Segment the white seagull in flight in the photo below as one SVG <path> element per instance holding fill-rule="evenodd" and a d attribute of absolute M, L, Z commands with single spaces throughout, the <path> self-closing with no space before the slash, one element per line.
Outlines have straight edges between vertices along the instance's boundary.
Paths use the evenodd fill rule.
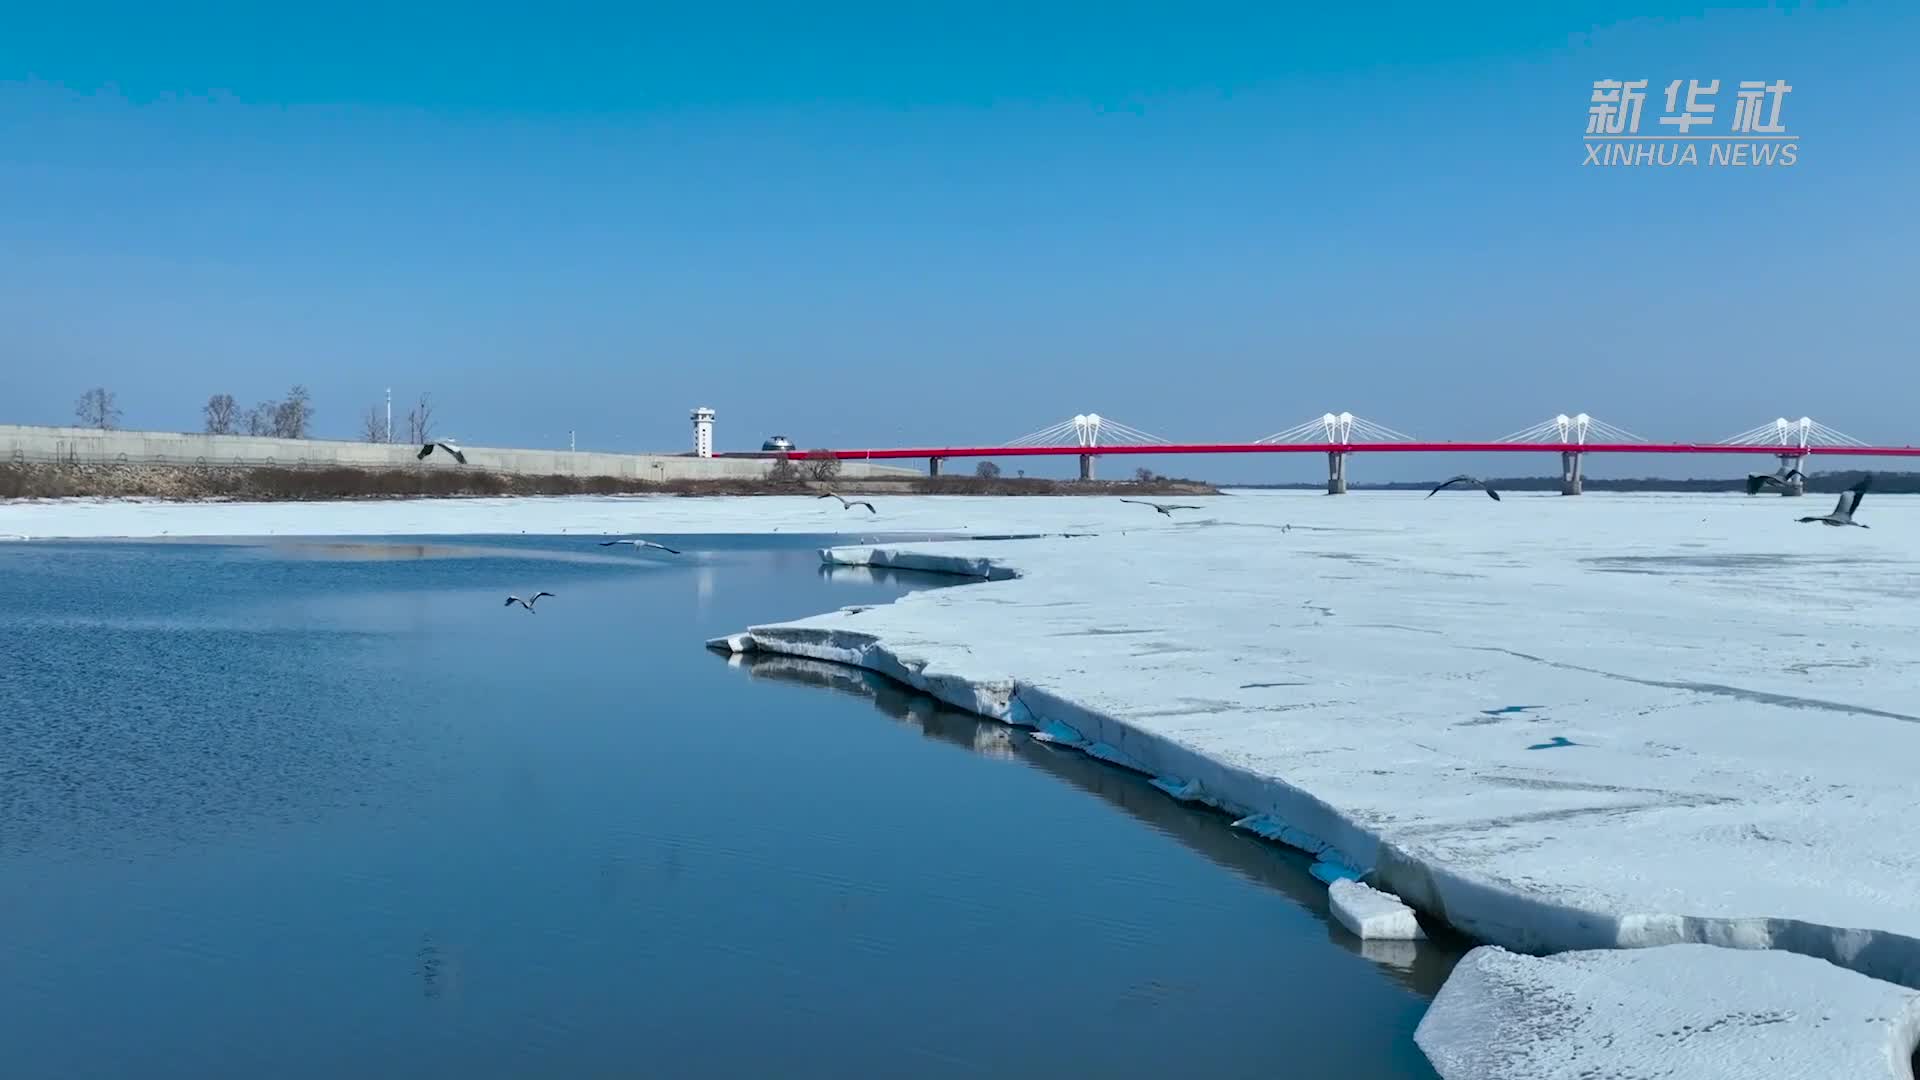
<path fill-rule="evenodd" d="M 842 504 L 843 510 L 850 509 L 855 506 L 864 506 L 872 513 L 878 514 L 872 503 L 864 500 L 850 500 L 831 491 L 822 494 L 817 498 L 834 498 Z"/>
<path fill-rule="evenodd" d="M 417 455 L 417 459 L 424 459 L 430 455 L 437 446 L 452 456 L 456 461 L 462 465 L 466 464 L 466 459 L 462 450 L 451 442 L 439 440 L 435 440 L 424 443 Z"/>
<path fill-rule="evenodd" d="M 509 606 L 518 603 L 531 613 L 535 613 L 535 604 L 539 598 L 556 595 L 545 591 L 540 591 L 530 598 L 524 599 L 518 596 L 511 595 L 507 597 L 504 606 Z"/>
<path fill-rule="evenodd" d="M 653 548 L 677 555 L 681 554 L 680 551 L 652 541 L 641 539 L 617 539 L 600 543 L 599 546 L 611 546 L 623 544 L 633 546 L 637 548 Z"/>

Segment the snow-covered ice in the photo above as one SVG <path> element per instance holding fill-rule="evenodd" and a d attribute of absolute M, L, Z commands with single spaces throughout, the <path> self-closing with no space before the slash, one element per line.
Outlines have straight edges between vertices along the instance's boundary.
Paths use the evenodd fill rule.
<path fill-rule="evenodd" d="M 1476 948 L 1463 959 L 1416 1030 L 1416 1041 L 1444 1080 L 1541 1080 L 1582 1077 L 1670 1077 L 1691 1080 L 1731 1080 L 1827 1078 L 1910 1080 L 1909 1052 L 1920 1026 L 1920 994 L 1846 971 L 1825 962 L 1787 953 L 1732 950 L 1703 945 L 1679 945 L 1643 950 L 1582 951 L 1536 959 L 1491 947 Z"/>
<path fill-rule="evenodd" d="M 1806 952 L 1885 979 L 1920 987 L 1920 848 L 1909 762 L 1920 759 L 1920 499 L 1869 496 L 1861 515 L 1875 529 L 1839 531 L 1791 520 L 1823 499 L 1646 496 L 1510 497 L 1497 504 L 1471 493 L 1456 498 L 1249 496 L 1211 501 L 1210 523 L 1074 539 L 907 545 L 922 565 L 944 558 L 972 574 L 984 558 L 1021 576 L 911 595 L 891 605 L 749 630 L 752 647 L 864 665 L 975 711 L 1037 726 L 1059 725 L 1201 801 L 1278 825 L 1296 845 L 1366 873 L 1370 882 L 1480 939 L 1531 952 L 1699 941 Z"/>
<path fill-rule="evenodd" d="M 1361 882 L 1342 878 L 1329 883 L 1330 908 L 1335 919 L 1361 939 L 1416 940 L 1424 937 L 1413 911 L 1393 896 L 1376 890 Z"/>

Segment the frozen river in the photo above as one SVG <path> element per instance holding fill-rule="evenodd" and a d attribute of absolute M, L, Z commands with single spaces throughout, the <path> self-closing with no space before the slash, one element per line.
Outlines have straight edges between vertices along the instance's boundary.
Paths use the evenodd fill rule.
<path fill-rule="evenodd" d="M 1221 810 L 1407 899 L 1425 918 L 1522 951 L 1557 951 L 1696 943 L 1797 952 L 1902 987 L 1920 986 L 1920 857 L 1914 854 L 1909 763 L 1920 750 L 1920 499 L 1868 496 L 1858 518 L 1871 529 L 1832 529 L 1793 520 L 1831 507 L 1829 498 L 1637 495 L 1511 496 L 1497 503 L 1469 490 L 1425 501 L 1417 495 L 1225 495 L 1169 518 L 1107 499 L 885 499 L 831 559 L 987 573 L 997 579 L 858 610 L 742 619 L 754 651 L 856 664 L 1154 777 L 1164 790 Z M 24 506 L 0 512 L 0 532 L 29 536 L 239 532 L 511 532 L 547 521 L 550 531 L 785 533 L 849 527 L 837 506 L 800 499 L 706 501 L 642 499 L 268 507 Z M 888 534 L 943 531 L 1074 534 L 1005 542 L 887 543 Z M 1627 980 L 1670 963 L 1651 953 L 1608 969 Z M 1899 1018 L 1886 1028 L 1848 1025 L 1862 1039 L 1909 1030 Z M 1657 1010 L 1623 989 L 1633 1011 Z"/>

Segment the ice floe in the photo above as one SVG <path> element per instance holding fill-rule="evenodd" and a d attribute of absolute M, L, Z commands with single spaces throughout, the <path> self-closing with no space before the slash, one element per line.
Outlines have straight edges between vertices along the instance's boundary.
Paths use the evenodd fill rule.
<path fill-rule="evenodd" d="M 1417 1029 L 1415 1040 L 1444 1080 L 1558 1080 L 1562 1078 L 1669 1077 L 1690 1080 L 1825 1080 L 1911 1080 L 1910 1053 L 1920 1022 L 1920 994 L 1847 971 L 1819 960 L 1777 951 L 1741 951 L 1702 945 L 1678 945 L 1642 950 L 1579 951 L 1539 959 L 1482 946 L 1464 957 Z"/>

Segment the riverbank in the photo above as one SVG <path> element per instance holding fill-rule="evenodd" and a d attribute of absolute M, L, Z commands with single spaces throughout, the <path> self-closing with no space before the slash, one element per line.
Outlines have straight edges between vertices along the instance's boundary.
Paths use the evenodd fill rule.
<path fill-rule="evenodd" d="M 1620 497 L 1427 500 L 1388 495 L 1338 500 L 1248 496 L 1234 523 L 1079 539 L 838 549 L 829 562 L 939 568 L 996 581 L 911 595 L 887 606 L 747 629 L 730 646 L 853 664 L 1155 777 L 1170 794 L 1221 805 L 1254 829 L 1319 854 L 1332 877 L 1348 866 L 1433 919 L 1491 944 L 1538 953 L 1699 943 L 1800 953 L 1899 986 L 1920 987 L 1920 852 L 1914 851 L 1908 755 L 1920 751 L 1920 720 L 1910 699 L 1920 673 L 1920 583 L 1909 538 L 1920 525 L 1920 500 L 1880 499 L 1872 532 L 1801 526 L 1777 499 Z"/>
<path fill-rule="evenodd" d="M 1154 496 L 1218 493 L 1212 486 L 1189 481 L 1157 479 L 1141 482 L 1070 481 L 1017 477 L 868 475 L 855 469 L 826 481 L 778 481 L 760 476 L 659 479 L 587 474 L 535 474 L 458 468 L 286 467 L 75 464 L 0 464 L 0 499 L 43 498 L 152 498 L 176 500 L 311 501 L 378 499 L 639 494 L 691 496 L 767 496 L 832 490 L 863 495 L 1083 496 L 1120 494 Z"/>

